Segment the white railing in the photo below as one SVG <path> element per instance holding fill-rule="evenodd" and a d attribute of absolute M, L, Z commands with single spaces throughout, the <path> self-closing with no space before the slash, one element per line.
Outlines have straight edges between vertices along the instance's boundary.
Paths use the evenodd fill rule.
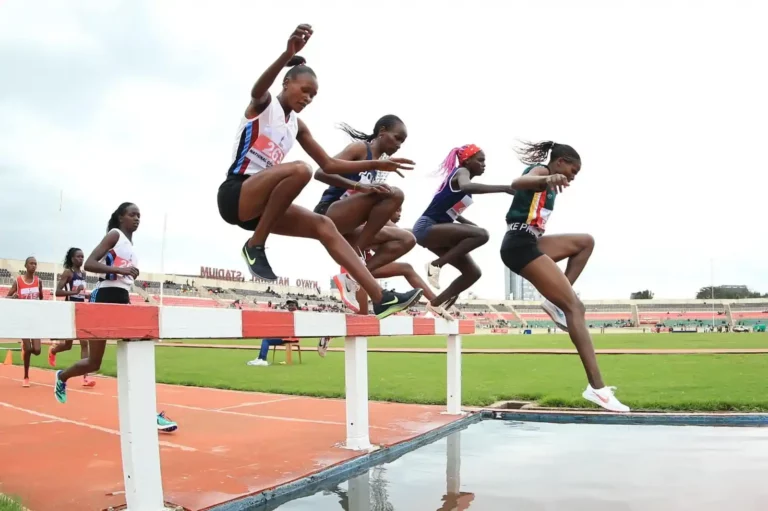
<path fill-rule="evenodd" d="M 0 300 L 0 338 L 11 339 L 32 338 L 75 339 L 119 339 L 117 349 L 118 400 L 123 470 L 128 511 L 159 511 L 164 509 L 158 437 L 156 428 L 155 345 L 156 339 L 248 339 L 268 337 L 345 337 L 346 436 L 343 446 L 348 449 L 363 451 L 372 449 L 369 434 L 367 336 L 447 335 L 447 414 L 461 415 L 461 334 L 474 332 L 474 322 L 394 316 L 381 321 L 372 318 L 329 313 L 301 312 L 292 313 L 293 321 L 275 321 L 275 313 L 249 310 L 189 307 L 142 307 L 57 301 Z"/>

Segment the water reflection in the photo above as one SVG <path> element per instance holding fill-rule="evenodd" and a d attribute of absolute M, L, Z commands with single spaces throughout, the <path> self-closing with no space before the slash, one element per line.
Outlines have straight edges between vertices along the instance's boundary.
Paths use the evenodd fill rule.
<path fill-rule="evenodd" d="M 333 494 L 339 498 L 339 504 L 344 511 L 395 511 L 394 505 L 389 501 L 387 471 L 386 466 L 378 466 L 350 479 L 346 484 L 347 489 L 343 489 L 343 485 L 339 485 L 324 493 Z M 444 494 L 441 498 L 442 505 L 435 510 L 439 511 L 462 511 L 468 509 L 470 504 L 474 499 L 474 493 L 461 492 L 461 431 L 451 435 L 445 440 L 446 450 L 446 489 Z M 279 509 L 287 511 L 288 507 L 284 506 Z"/>
<path fill-rule="evenodd" d="M 768 470 L 768 428 L 715 428 L 644 426 L 598 426 L 506 423 L 499 421 L 486 421 L 411 452 L 393 461 L 360 473 L 345 482 L 280 506 L 279 511 L 465 511 L 564 511 L 712 511 L 724 509 L 743 511 L 766 511 L 768 488 L 762 481 Z"/>

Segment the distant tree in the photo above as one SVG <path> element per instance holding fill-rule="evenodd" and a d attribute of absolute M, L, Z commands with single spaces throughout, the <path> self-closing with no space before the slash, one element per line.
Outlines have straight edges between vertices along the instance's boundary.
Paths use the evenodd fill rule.
<path fill-rule="evenodd" d="M 707 286 L 700 289 L 696 295 L 696 299 L 734 299 L 757 298 L 761 297 L 761 293 L 752 291 L 746 286 L 714 286 L 714 294 L 712 286 Z"/>
<path fill-rule="evenodd" d="M 647 290 L 642 290 L 644 291 L 640 291 L 631 293 L 630 299 L 636 299 L 634 300 L 645 299 L 653 299 L 654 295 L 653 291 Z"/>

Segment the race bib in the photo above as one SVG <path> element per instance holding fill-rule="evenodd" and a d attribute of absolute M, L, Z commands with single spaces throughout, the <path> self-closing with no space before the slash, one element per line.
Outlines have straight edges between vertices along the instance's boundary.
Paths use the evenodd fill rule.
<path fill-rule="evenodd" d="M 543 231 L 545 230 L 548 219 L 551 214 L 552 211 L 548 209 L 544 208 L 543 207 L 540 211 L 539 216 L 538 227 Z"/>
<path fill-rule="evenodd" d="M 473 199 L 469 196 L 465 196 L 450 208 L 446 213 L 454 220 L 455 220 L 473 203 Z"/>
<path fill-rule="evenodd" d="M 282 149 L 264 133 L 260 134 L 255 142 L 247 152 L 247 156 L 249 160 L 262 166 L 265 168 L 273 166 L 281 163 L 285 155 Z"/>

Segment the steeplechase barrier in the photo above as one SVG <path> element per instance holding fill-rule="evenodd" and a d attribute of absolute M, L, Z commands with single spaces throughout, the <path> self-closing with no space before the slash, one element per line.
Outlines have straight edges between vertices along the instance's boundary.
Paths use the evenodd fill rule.
<path fill-rule="evenodd" d="M 367 339 L 371 336 L 447 335 L 447 414 L 461 415 L 461 335 L 475 332 L 473 320 L 447 320 L 406 316 L 393 316 L 380 321 L 373 317 L 334 313 L 259 311 L 215 308 L 134 306 L 53 301 L 0 300 L 0 338 L 11 339 L 35 338 L 63 340 L 74 339 L 117 339 L 117 371 L 119 423 L 126 502 L 129 511 L 162 511 L 164 507 L 156 416 L 155 340 L 164 339 L 259 339 L 267 337 L 345 337 L 346 438 L 343 447 L 364 452 L 373 449 L 369 437 Z"/>

